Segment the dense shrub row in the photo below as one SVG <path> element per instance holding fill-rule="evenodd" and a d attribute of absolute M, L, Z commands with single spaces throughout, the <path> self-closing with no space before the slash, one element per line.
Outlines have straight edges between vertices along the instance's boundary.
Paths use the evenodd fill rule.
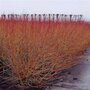
<path fill-rule="evenodd" d="M 75 65 L 80 62 L 78 59 L 75 59 L 79 56 L 82 55 L 85 48 L 90 45 L 90 24 L 86 22 L 82 21 L 61 21 L 57 22 L 49 21 L 41 21 L 43 22 L 33 20 L 29 21 L 25 20 L 26 21 L 18 20 L 2 20 L 1 18 L 0 23 L 0 74 L 3 79 L 5 79 L 5 81 L 0 82 L 0 83 L 4 85 L 4 83 L 10 81 L 8 82 L 12 84 L 12 87 L 15 86 L 24 88 L 29 87 L 41 87 L 45 86 L 49 84 L 48 82 L 57 78 L 58 78 L 57 75 L 59 73 L 63 70 L 71 67 L 74 65 Z M 4 74 L 5 72 L 5 75 L 1 75 Z"/>

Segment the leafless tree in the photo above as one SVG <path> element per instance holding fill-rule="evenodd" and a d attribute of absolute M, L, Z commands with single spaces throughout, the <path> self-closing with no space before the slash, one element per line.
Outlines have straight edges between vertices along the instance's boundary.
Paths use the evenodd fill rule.
<path fill-rule="evenodd" d="M 63 21 L 64 15 L 65 14 L 60 14 L 61 21 Z"/>
<path fill-rule="evenodd" d="M 70 15 L 70 22 L 72 20 L 72 16 L 74 15 L 70 14 L 69 17 Z"/>
<path fill-rule="evenodd" d="M 56 18 L 58 22 L 59 19 L 59 14 L 56 14 Z"/>
<path fill-rule="evenodd" d="M 64 16 L 66 22 L 67 18 L 67 15 L 66 14 Z"/>
<path fill-rule="evenodd" d="M 46 14 L 43 14 L 43 19 L 45 22 L 46 18 Z"/>
<path fill-rule="evenodd" d="M 48 14 L 49 22 L 51 18 L 51 14 Z"/>
<path fill-rule="evenodd" d="M 1 19 L 6 19 L 6 15 L 4 14 L 2 14 L 1 17 Z"/>
<path fill-rule="evenodd" d="M 41 20 L 41 14 L 38 14 L 39 20 L 40 22 Z"/>
<path fill-rule="evenodd" d="M 79 15 L 80 19 L 79 17 L 79 20 L 82 20 L 83 16 L 84 15 Z"/>
<path fill-rule="evenodd" d="M 55 14 L 52 14 L 53 18 L 52 19 L 54 22 L 55 18 Z"/>

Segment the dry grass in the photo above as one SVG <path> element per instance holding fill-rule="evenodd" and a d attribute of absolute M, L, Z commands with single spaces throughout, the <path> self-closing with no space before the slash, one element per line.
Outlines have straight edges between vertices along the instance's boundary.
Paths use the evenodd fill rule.
<path fill-rule="evenodd" d="M 55 22 L 49 21 L 51 22 L 45 21 L 41 21 L 43 22 L 38 21 L 34 21 L 10 20 L 0 20 L 0 54 L 1 62 L 3 62 L 3 65 L 1 65 L 1 68 L 3 68 L 3 70 L 1 70 L 1 72 L 5 72 L 3 71 L 6 66 L 9 71 L 7 72 L 8 76 L 4 77 L 8 82 L 8 80 L 13 84 L 11 85 L 15 85 L 19 87 L 41 87 L 47 85 L 48 81 L 58 77 L 56 75 L 63 70 L 68 68 L 79 63 L 79 60 L 75 59 L 79 56 L 82 55 L 85 48 L 89 45 L 90 45 L 90 27 L 89 23 L 81 21 L 73 22 L 75 21 L 65 21 Z"/>

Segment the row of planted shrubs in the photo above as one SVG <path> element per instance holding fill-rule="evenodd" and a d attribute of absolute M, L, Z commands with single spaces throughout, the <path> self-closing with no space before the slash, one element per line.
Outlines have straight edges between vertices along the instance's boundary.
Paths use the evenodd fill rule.
<path fill-rule="evenodd" d="M 33 20 L 29 21 L 25 20 L 26 21 L 18 20 L 2 20 L 1 18 L 0 23 L 0 68 L 0 74 L 4 81 L 0 82 L 0 83 L 4 85 L 5 83 L 9 81 L 12 85 L 13 86 L 11 87 L 16 86 L 20 88 L 33 87 L 41 87 L 46 86 L 49 84 L 48 82 L 57 78 L 57 74 L 63 70 L 71 67 L 77 64 L 81 61 L 77 59 L 78 56 L 83 55 L 83 51 L 84 51 L 86 47 L 90 45 L 90 25 L 88 22 L 82 21 L 76 21 L 78 22 L 70 21 L 62 21 L 56 22 L 48 21 L 41 21 L 43 22 Z M 2 74 L 7 73 L 4 75 Z"/>

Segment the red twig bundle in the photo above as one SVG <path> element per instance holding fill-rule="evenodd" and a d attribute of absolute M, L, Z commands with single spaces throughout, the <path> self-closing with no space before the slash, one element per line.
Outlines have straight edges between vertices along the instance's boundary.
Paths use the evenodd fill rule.
<path fill-rule="evenodd" d="M 13 19 L 2 19 L 1 17 L 0 22 L 0 67 L 0 75 L 3 73 L 5 68 L 7 72 L 6 73 L 7 75 L 2 78 L 4 78 L 8 81 L 14 86 L 25 88 L 28 87 L 42 87 L 47 85 L 50 80 L 58 78 L 57 75 L 59 73 L 63 70 L 71 67 L 74 65 L 75 65 L 80 62 L 80 61 L 76 59 L 78 56 L 82 55 L 85 48 L 89 45 L 90 45 L 90 27 L 89 23 L 82 21 L 71 21 L 67 20 L 63 21 L 54 21 L 50 20 L 48 21 L 42 20 L 44 21 L 30 20 L 31 21 L 24 19 L 26 20 L 18 19 L 19 20 Z M 0 83 L 4 83 L 2 82 L 0 82 Z"/>

